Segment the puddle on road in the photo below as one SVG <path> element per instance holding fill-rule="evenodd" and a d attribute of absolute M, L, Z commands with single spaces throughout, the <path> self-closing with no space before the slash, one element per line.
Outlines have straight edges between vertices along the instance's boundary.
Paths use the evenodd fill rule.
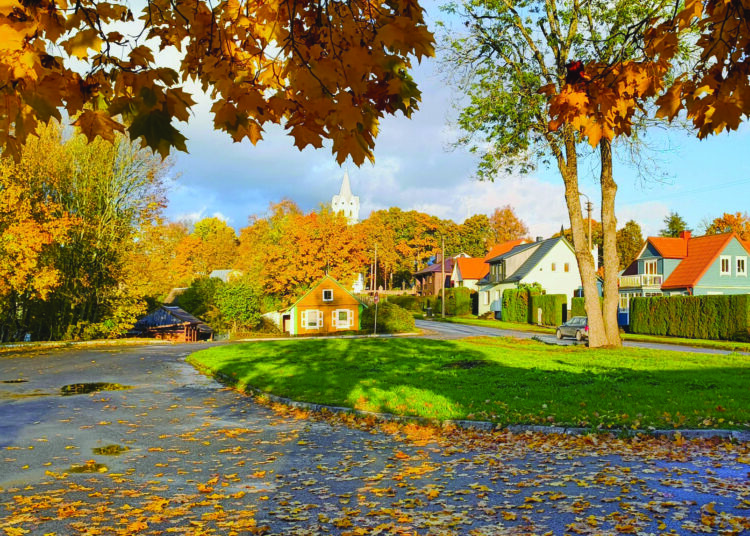
<path fill-rule="evenodd" d="M 10 380 L 0 380 L 0 383 L 7 384 L 25 383 L 29 381 L 28 380 L 22 379 L 14 379 Z"/>
<path fill-rule="evenodd" d="M 123 453 L 129 451 L 129 447 L 125 446 L 113 444 L 102 447 L 97 447 L 92 449 L 93 454 L 99 455 L 118 456 Z"/>
<path fill-rule="evenodd" d="M 72 465 L 68 470 L 69 473 L 104 473 L 108 471 L 108 467 L 106 465 L 98 463 L 92 460 L 90 460 L 81 465 Z"/>
<path fill-rule="evenodd" d="M 82 394 L 87 394 L 102 391 L 114 391 L 130 389 L 133 387 L 132 386 L 117 384 L 118 383 L 95 382 L 88 383 L 83 383 L 66 385 L 60 388 L 61 395 L 66 396 Z"/>

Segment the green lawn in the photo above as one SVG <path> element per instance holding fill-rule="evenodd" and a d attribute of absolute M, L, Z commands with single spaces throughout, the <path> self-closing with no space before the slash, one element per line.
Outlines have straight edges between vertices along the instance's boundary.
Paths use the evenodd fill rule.
<path fill-rule="evenodd" d="M 650 342 L 726 350 L 731 351 L 750 352 L 750 343 L 745 342 L 697 339 L 692 339 L 673 337 L 623 333 L 622 336 L 623 340 L 638 342 Z M 555 328 L 526 324 L 506 322 L 492 319 L 479 319 L 472 315 L 463 317 L 447 317 L 443 319 L 439 317 L 427 319 L 431 320 L 503 329 L 551 334 L 555 333 Z"/>
<path fill-rule="evenodd" d="M 238 387 L 248 386 L 292 399 L 367 410 L 440 419 L 466 419 L 487 420 L 503 424 L 550 424 L 614 428 L 721 428 L 750 429 L 750 357 L 738 355 L 725 356 L 640 349 L 590 350 L 583 347 L 562 347 L 508 338 L 490 337 L 450 341 L 422 339 L 342 339 L 257 342 L 209 348 L 191 355 L 188 359 L 193 365 L 234 378 Z"/>

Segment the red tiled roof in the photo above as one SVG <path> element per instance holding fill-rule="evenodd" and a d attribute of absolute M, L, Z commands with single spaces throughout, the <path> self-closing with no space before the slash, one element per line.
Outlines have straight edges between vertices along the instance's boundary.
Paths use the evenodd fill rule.
<path fill-rule="evenodd" d="M 692 238 L 687 241 L 687 254 L 662 285 L 662 289 L 693 287 L 700 279 L 731 239 L 735 236 L 733 232 L 724 234 Z M 672 241 L 681 239 L 668 239 Z"/>
<path fill-rule="evenodd" d="M 484 258 L 458 258 L 457 261 L 458 268 L 463 279 L 481 279 L 489 273 L 489 265 L 484 260 Z"/>
<path fill-rule="evenodd" d="M 739 240 L 740 242 L 744 247 L 749 254 L 750 252 L 750 241 L 747 241 Z"/>
<path fill-rule="evenodd" d="M 516 240 L 510 241 L 494 245 L 484 258 L 483 261 L 485 262 L 498 256 L 506 253 L 515 247 L 521 244 L 529 242 L 527 239 L 520 239 Z"/>
<path fill-rule="evenodd" d="M 685 258 L 687 255 L 687 245 L 688 241 L 683 238 L 659 237 L 649 237 L 648 242 L 652 244 L 659 254 L 664 258 Z"/>

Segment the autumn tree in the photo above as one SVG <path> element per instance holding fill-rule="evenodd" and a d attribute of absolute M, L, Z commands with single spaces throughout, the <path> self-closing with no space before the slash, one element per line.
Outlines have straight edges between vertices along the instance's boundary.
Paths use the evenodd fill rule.
<path fill-rule="evenodd" d="M 468 217 L 458 228 L 458 232 L 460 239 L 459 251 L 467 254 L 473 257 L 483 257 L 494 242 L 495 233 L 492 226 L 489 218 L 483 214 Z"/>
<path fill-rule="evenodd" d="M 620 259 L 620 269 L 625 269 L 635 260 L 643 245 L 644 241 L 640 225 L 633 220 L 628 220 L 622 228 L 617 231 L 617 238 L 618 252 Z"/>
<path fill-rule="evenodd" d="M 621 344 L 617 322 L 618 289 L 617 280 L 619 261 L 616 250 L 616 223 L 614 205 L 617 186 L 613 178 L 612 147 L 608 139 L 590 144 L 598 153 L 600 163 L 601 219 L 603 225 L 604 313 L 599 304 L 593 258 L 588 249 L 579 195 L 578 168 L 579 151 L 583 151 L 576 126 L 564 120 L 550 128 L 548 95 L 561 91 L 580 73 L 578 58 L 595 57 L 607 62 L 621 55 L 630 56 L 633 47 L 623 43 L 622 37 L 632 21 L 641 19 L 655 2 L 635 3 L 624 0 L 613 2 L 558 3 L 552 0 L 526 0 L 519 2 L 507 0 L 465 0 L 449 5 L 448 11 L 462 17 L 466 31 L 450 32 L 447 38 L 451 50 L 446 63 L 454 72 L 458 88 L 470 96 L 459 117 L 459 123 L 466 133 L 458 141 L 482 156 L 477 172 L 481 178 L 493 180 L 499 170 L 531 171 L 539 161 L 554 163 L 562 177 L 576 255 L 582 280 L 590 329 L 590 347 Z"/>
<path fill-rule="evenodd" d="M 62 108 L 91 141 L 98 135 L 112 142 L 115 132 L 127 131 L 130 137 L 164 156 L 173 148 L 185 151 L 185 139 L 173 122 L 187 121 L 194 101 L 183 85 L 190 80 L 197 82 L 211 97 L 214 128 L 227 132 L 235 142 L 247 139 L 256 144 L 266 123 L 283 124 L 299 148 L 320 146 L 328 139 L 339 163 L 350 157 L 358 165 L 371 156 L 380 117 L 400 112 L 409 117 L 421 96 L 408 72 L 412 60 L 432 55 L 432 36 L 425 26 L 422 9 L 415 0 L 326 2 L 269 0 L 264 2 L 236 1 L 213 4 L 207 0 L 149 0 L 139 13 L 133 13 L 125 0 L 98 2 L 93 0 L 24 2 L 11 0 L 0 3 L 0 117 L 6 118 L 0 130 L 0 144 L 6 153 L 19 157 L 23 143 L 39 122 L 61 117 Z M 181 59 L 175 64 L 165 64 L 166 52 L 175 52 Z"/>
<path fill-rule="evenodd" d="M 237 256 L 237 237 L 235 231 L 224 221 L 216 217 L 202 218 L 195 223 L 191 235 L 196 241 L 194 245 L 196 250 L 192 252 L 193 265 L 196 273 L 207 276 L 214 270 L 221 269 L 226 269 L 232 266 Z"/>
<path fill-rule="evenodd" d="M 705 235 L 711 235 L 732 232 L 737 234 L 741 240 L 750 241 L 750 215 L 746 212 L 744 213 L 739 212 L 735 213 L 725 213 L 720 217 L 714 219 L 705 227 Z"/>
<path fill-rule="evenodd" d="M 672 211 L 664 218 L 663 222 L 665 226 L 660 232 L 660 236 L 665 237 L 678 237 L 681 232 L 688 230 L 686 221 L 676 212 Z"/>
<path fill-rule="evenodd" d="M 529 229 L 522 220 L 518 218 L 513 209 L 509 204 L 502 207 L 496 208 L 490 217 L 490 222 L 493 233 L 493 244 L 497 244 L 528 237 Z"/>

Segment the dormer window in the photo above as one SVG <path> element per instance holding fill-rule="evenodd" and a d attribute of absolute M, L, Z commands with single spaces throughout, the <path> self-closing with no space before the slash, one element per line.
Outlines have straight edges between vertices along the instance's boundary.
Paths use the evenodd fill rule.
<path fill-rule="evenodd" d="M 331 289 L 324 289 L 323 292 L 322 297 L 324 302 L 328 302 L 333 301 L 333 290 Z"/>
<path fill-rule="evenodd" d="M 644 262 L 644 273 L 650 275 L 656 275 L 657 273 L 657 262 L 654 258 L 654 260 L 648 260 Z"/>

